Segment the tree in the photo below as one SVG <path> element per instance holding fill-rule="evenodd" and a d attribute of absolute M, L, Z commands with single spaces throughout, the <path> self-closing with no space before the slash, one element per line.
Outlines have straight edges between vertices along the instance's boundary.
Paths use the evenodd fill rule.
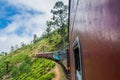
<path fill-rule="evenodd" d="M 2 56 L 4 54 L 6 57 L 7 53 L 8 52 L 2 52 Z"/>
<path fill-rule="evenodd" d="M 4 52 L 5 57 L 7 54 L 7 52 Z"/>
<path fill-rule="evenodd" d="M 50 35 L 51 29 L 49 25 L 48 25 L 46 29 L 47 35 L 48 37 Z"/>
<path fill-rule="evenodd" d="M 64 47 L 65 45 L 65 34 L 64 36 L 65 32 L 65 26 L 68 22 L 68 6 L 67 5 L 63 5 L 65 4 L 61 1 L 57 1 L 59 2 L 56 2 L 52 10 L 51 9 L 51 14 L 52 12 L 53 16 L 50 21 L 47 21 L 47 25 L 52 27 L 56 29 L 57 27 L 58 30 L 59 35 L 60 34 L 63 41 Z"/>
<path fill-rule="evenodd" d="M 18 49 L 18 45 L 16 43 L 15 47 L 16 51 Z"/>
<path fill-rule="evenodd" d="M 22 47 L 26 45 L 25 44 L 24 42 L 21 42 L 21 45 Z"/>
<path fill-rule="evenodd" d="M 14 51 L 14 48 L 15 47 L 11 46 L 11 52 Z"/>
<path fill-rule="evenodd" d="M 33 38 L 34 36 L 33 43 L 36 43 L 37 39 L 37 35 L 35 33 L 34 35 Z"/>

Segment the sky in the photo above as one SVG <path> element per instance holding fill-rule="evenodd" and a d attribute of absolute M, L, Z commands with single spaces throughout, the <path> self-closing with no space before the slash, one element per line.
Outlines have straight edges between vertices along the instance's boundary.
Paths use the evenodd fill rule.
<path fill-rule="evenodd" d="M 53 7 L 55 3 L 56 2 L 60 0 L 58 0 L 0 0 L 0 52 L 10 52 L 11 48 L 11 46 L 15 46 L 17 44 L 19 48 L 21 46 L 21 42 L 28 44 L 33 40 L 33 35 L 36 34 L 39 38 L 45 30 L 47 26 L 46 25 L 46 21 L 51 19 L 52 14 L 50 12 Z M 67 5 L 68 4 L 68 0 L 61 0 L 62 1 Z"/>

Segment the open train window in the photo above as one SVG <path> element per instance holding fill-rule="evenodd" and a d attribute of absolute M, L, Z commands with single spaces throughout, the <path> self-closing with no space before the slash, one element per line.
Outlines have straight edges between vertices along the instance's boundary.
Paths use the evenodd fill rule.
<path fill-rule="evenodd" d="M 81 56 L 81 52 L 80 47 L 79 38 L 77 37 L 73 44 L 73 49 L 74 57 L 75 71 L 75 77 L 76 79 L 74 80 L 82 80 L 82 66 L 81 59 L 82 61 Z"/>

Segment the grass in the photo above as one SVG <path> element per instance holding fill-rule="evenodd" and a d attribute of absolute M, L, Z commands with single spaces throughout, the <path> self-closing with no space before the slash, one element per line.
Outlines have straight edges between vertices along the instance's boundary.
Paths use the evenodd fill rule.
<path fill-rule="evenodd" d="M 35 53 L 41 52 L 43 51 L 43 47 L 44 47 L 44 51 L 52 51 L 61 49 L 63 46 L 62 39 L 60 35 L 60 34 L 57 33 L 57 31 L 54 31 L 50 33 L 49 36 L 47 35 L 42 36 L 42 38 L 40 38 L 34 43 L 27 44 L 18 49 L 11 52 L 7 55 L 0 56 L 0 80 L 1 80 L 4 75 L 9 74 L 11 75 L 11 78 L 7 80 L 50 80 L 54 77 L 54 73 L 50 73 L 50 70 L 56 65 L 50 60 L 44 59 L 40 58 L 40 59 L 35 58 L 35 59 L 31 57 L 35 55 Z M 8 63 L 8 67 L 7 65 Z M 63 80 L 62 78 L 61 80 Z M 67 37 L 66 38 L 67 40 Z M 66 42 L 67 44 L 67 41 Z"/>

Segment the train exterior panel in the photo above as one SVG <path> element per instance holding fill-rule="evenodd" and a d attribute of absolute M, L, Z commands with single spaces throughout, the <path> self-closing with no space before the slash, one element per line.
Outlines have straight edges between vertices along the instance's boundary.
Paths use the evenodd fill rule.
<path fill-rule="evenodd" d="M 70 50 L 69 54 L 70 58 L 70 64 L 71 80 L 120 80 L 120 0 L 70 0 L 70 9 L 69 34 L 69 46 Z"/>

